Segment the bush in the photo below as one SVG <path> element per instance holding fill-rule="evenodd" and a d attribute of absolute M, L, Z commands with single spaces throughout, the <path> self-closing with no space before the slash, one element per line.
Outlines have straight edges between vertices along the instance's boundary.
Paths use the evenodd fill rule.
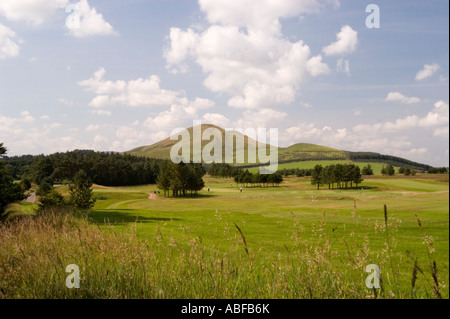
<path fill-rule="evenodd" d="M 40 195 L 38 206 L 39 204 L 40 209 L 47 208 L 47 207 L 62 206 L 66 204 L 66 203 L 63 196 L 57 191 L 53 188 L 51 190 L 44 195 Z"/>

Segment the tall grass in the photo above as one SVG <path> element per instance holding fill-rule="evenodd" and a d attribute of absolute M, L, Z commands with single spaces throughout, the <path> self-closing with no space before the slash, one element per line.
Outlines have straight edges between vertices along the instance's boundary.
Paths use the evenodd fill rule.
<path fill-rule="evenodd" d="M 86 216 L 66 208 L 45 210 L 36 215 L 12 220 L 0 225 L 0 298 L 224 298 L 427 298 L 442 297 L 436 266 L 432 263 L 431 239 L 423 233 L 430 259 L 430 271 L 426 272 L 417 262 L 417 258 L 413 258 L 413 275 L 411 279 L 411 268 L 403 254 L 395 250 L 397 220 L 389 219 L 386 211 L 385 223 L 372 225 L 359 223 L 355 205 L 353 216 L 357 226 L 339 237 L 332 231 L 327 231 L 327 220 L 325 213 L 320 223 L 306 231 L 293 212 L 292 216 L 295 230 L 291 237 L 291 245 L 285 245 L 277 254 L 268 256 L 261 250 L 255 251 L 246 243 L 245 228 L 236 224 L 232 227 L 224 226 L 224 235 L 232 243 L 226 251 L 215 246 L 205 246 L 201 237 L 194 237 L 188 232 L 179 243 L 157 229 L 152 240 L 138 239 L 135 224 L 119 231 L 114 226 L 100 227 L 89 222 Z M 365 267 L 369 264 L 378 264 L 381 270 L 382 289 L 368 289 L 365 285 L 366 274 Z M 79 289 L 70 289 L 65 286 L 67 274 L 65 270 L 68 264 L 76 264 L 80 267 L 81 281 Z M 383 235 L 389 230 L 387 246 L 380 251 L 371 251 L 368 234 L 371 230 Z M 336 245 L 346 245 L 345 255 Z M 423 275 L 420 279 L 417 272 Z M 448 295 L 448 287 L 444 294 Z"/>

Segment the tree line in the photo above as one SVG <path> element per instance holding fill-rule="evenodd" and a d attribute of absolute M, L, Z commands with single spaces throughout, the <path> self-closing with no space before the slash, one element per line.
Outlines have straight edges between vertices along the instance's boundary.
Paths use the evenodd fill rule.
<path fill-rule="evenodd" d="M 449 169 L 445 167 L 441 167 L 439 168 L 432 168 L 428 170 L 428 173 L 431 174 L 447 174 L 449 173 Z"/>
<path fill-rule="evenodd" d="M 205 165 L 205 168 L 208 174 L 214 177 L 231 178 L 232 178 L 238 175 L 241 170 L 240 168 L 232 166 L 226 163 L 213 163 Z"/>
<path fill-rule="evenodd" d="M 6 161 L 16 178 L 27 179 L 34 182 L 39 185 L 42 180 L 47 177 L 51 178 L 55 183 L 67 184 L 71 182 L 78 171 L 83 170 L 92 181 L 94 183 L 107 186 L 122 186 L 152 184 L 156 183 L 156 179 L 159 172 L 159 166 L 162 160 L 114 153 L 95 152 L 88 150 L 77 150 L 69 152 L 34 156 L 32 162 L 29 155 L 22 157 L 15 157 Z"/>
<path fill-rule="evenodd" d="M 317 185 L 317 189 L 319 190 L 321 185 L 328 185 L 329 190 L 334 188 L 343 189 L 352 188 L 354 184 L 356 187 L 363 181 L 360 168 L 354 164 L 337 164 L 323 167 L 322 165 L 316 165 L 313 170 L 311 177 L 311 185 Z"/>
<path fill-rule="evenodd" d="M 313 169 L 303 169 L 295 168 L 289 169 L 283 168 L 285 169 L 278 170 L 278 174 L 279 173 L 283 176 L 295 176 L 300 177 L 311 176 Z"/>
<path fill-rule="evenodd" d="M 380 162 L 394 166 L 398 166 L 412 169 L 423 172 L 424 172 L 429 170 L 433 168 L 429 165 L 424 164 L 412 161 L 402 158 L 394 156 L 370 152 L 348 152 L 348 159 L 357 162 Z"/>

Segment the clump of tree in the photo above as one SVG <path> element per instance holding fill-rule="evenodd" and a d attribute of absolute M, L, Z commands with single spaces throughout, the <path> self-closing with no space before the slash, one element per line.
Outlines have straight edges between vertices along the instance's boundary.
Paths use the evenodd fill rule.
<path fill-rule="evenodd" d="M 270 185 L 273 187 L 277 186 L 277 188 L 282 181 L 283 183 L 283 176 L 278 172 L 271 174 L 260 174 L 258 173 L 254 174 L 246 170 L 241 170 L 239 174 L 233 178 L 238 187 L 239 185 L 247 187 L 269 187 Z"/>
<path fill-rule="evenodd" d="M 392 176 L 395 175 L 395 168 L 390 164 L 389 164 L 385 166 L 384 165 L 381 171 L 382 175 L 388 176 Z"/>
<path fill-rule="evenodd" d="M 416 170 L 412 169 L 411 169 L 408 167 L 400 167 L 398 171 L 399 174 L 402 174 L 406 176 L 415 176 L 417 174 Z"/>
<path fill-rule="evenodd" d="M 93 207 L 96 201 L 93 197 L 92 187 L 93 183 L 84 171 L 80 170 L 74 177 L 74 183 L 69 186 L 69 192 L 71 196 L 70 199 L 70 203 L 77 208 L 82 209 L 89 209 Z"/>
<path fill-rule="evenodd" d="M 369 164 L 361 169 L 363 170 L 361 171 L 362 175 L 374 175 L 374 172 L 370 164 Z"/>
<path fill-rule="evenodd" d="M 63 197 L 54 187 L 54 183 L 52 179 L 48 177 L 44 177 L 39 185 L 39 189 L 35 192 L 38 197 L 38 205 L 40 209 L 51 207 L 59 206 L 63 206 L 67 204 Z"/>
<path fill-rule="evenodd" d="M 444 167 L 436 168 L 432 167 L 434 168 L 430 168 L 427 172 L 430 174 L 448 174 L 449 172 L 448 168 Z"/>
<path fill-rule="evenodd" d="M 25 198 L 24 192 L 21 187 L 21 184 L 17 183 L 14 183 L 9 173 L 5 167 L 4 163 L 2 159 L 4 155 L 5 155 L 7 151 L 3 144 L 4 143 L 0 143 L 0 219 L 5 218 L 4 211 L 7 205 L 14 202 L 22 200 Z"/>
<path fill-rule="evenodd" d="M 165 161 L 160 167 L 160 171 L 156 182 L 158 187 L 163 190 L 165 196 L 170 195 L 171 191 L 173 197 L 183 197 L 188 195 L 188 193 L 196 195 L 205 185 L 203 179 L 203 177 L 206 173 L 203 167 L 200 163 L 188 163 L 180 162 L 178 165 L 170 161 Z"/>
<path fill-rule="evenodd" d="M 313 170 L 311 177 L 311 185 L 317 185 L 317 189 L 319 190 L 321 185 L 328 185 L 328 189 L 332 189 L 336 188 L 341 189 L 353 188 L 354 184 L 356 187 L 363 181 L 362 177 L 360 167 L 354 164 L 337 164 L 323 167 L 322 165 L 316 165 Z"/>

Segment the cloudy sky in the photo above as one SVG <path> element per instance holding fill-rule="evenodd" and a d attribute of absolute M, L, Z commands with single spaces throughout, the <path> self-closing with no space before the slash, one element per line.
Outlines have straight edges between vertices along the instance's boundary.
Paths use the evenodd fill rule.
<path fill-rule="evenodd" d="M 399 156 L 437 166 L 449 166 L 449 2 L 445 0 L 370 0 L 80 0 L 0 0 L 0 142 L 4 142 L 11 155 L 48 153 L 77 149 L 125 151 L 138 146 L 151 144 L 168 136 L 175 127 L 191 127 L 194 119 L 228 128 L 279 128 L 279 146 L 301 142 L 314 143 L 350 151 L 372 151 Z M 368 28 L 366 6 L 373 3 L 380 8 L 380 28 Z"/>

